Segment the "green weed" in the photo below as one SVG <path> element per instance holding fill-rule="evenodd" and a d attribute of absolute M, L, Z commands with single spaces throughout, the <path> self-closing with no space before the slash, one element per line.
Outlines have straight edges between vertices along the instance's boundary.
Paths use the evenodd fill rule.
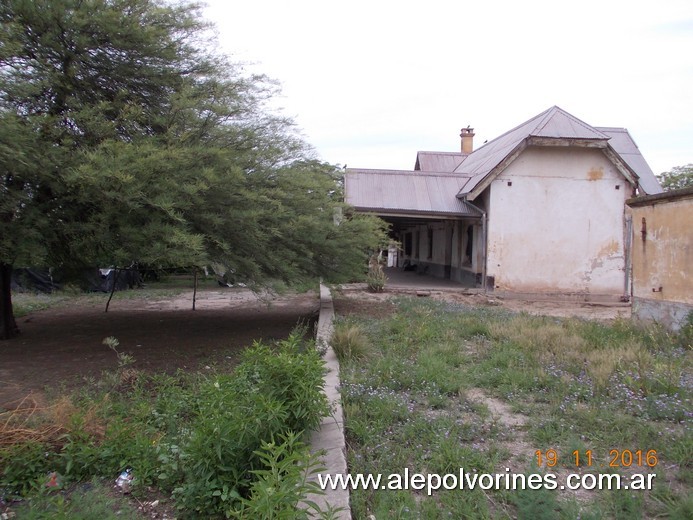
<path fill-rule="evenodd" d="M 26 504 L 21 506 L 16 509 L 14 518 L 19 520 L 134 520 L 143 517 L 130 505 L 127 500 L 110 497 L 106 486 L 97 480 L 93 481 L 78 485 L 69 495 L 60 491 L 54 491 L 45 488 L 31 497 Z"/>
<path fill-rule="evenodd" d="M 512 453 L 505 444 L 519 436 L 534 449 L 556 449 L 561 467 L 575 467 L 571 453 L 591 450 L 594 465 L 609 463 L 609 449 L 657 450 L 665 464 L 675 464 L 678 481 L 690 487 L 692 352 L 681 344 L 686 339 L 656 327 L 645 328 L 622 319 L 610 325 L 574 319 L 562 319 L 513 314 L 494 308 L 471 308 L 428 300 L 400 298 L 393 301 L 396 311 L 385 319 L 351 319 L 350 326 L 361 326 L 371 351 L 367 364 L 357 359 L 345 359 L 340 369 L 351 473 L 402 473 L 406 467 L 411 472 L 455 473 L 460 467 L 487 472 L 502 471 Z M 678 515 L 690 506 L 680 494 L 670 494 L 665 507 L 647 496 L 594 491 L 595 501 L 589 505 L 554 490 L 518 492 L 440 491 L 432 497 L 405 491 L 381 490 L 358 490 L 351 493 L 354 517 L 416 518 L 487 517 L 548 518 L 625 518 L 643 511 Z M 471 402 L 462 397 L 470 388 L 480 388 L 527 416 L 526 427 L 511 431 L 491 418 L 482 403 Z M 581 470 L 589 470 L 583 457 Z"/>
<path fill-rule="evenodd" d="M 112 479 L 126 468 L 133 468 L 132 492 L 136 495 L 150 485 L 172 495 L 182 518 L 212 518 L 254 507 L 253 495 L 262 492 L 255 483 L 270 476 L 263 471 L 280 471 L 287 491 L 302 483 L 284 462 L 283 456 L 306 467 L 311 461 L 306 451 L 298 448 L 297 436 L 316 427 L 329 410 L 322 389 L 324 369 L 322 359 L 310 343 L 294 335 L 272 346 L 257 343 L 245 351 L 241 362 L 231 374 L 206 375 L 178 373 L 174 376 L 141 376 L 125 389 L 120 386 L 99 387 L 59 401 L 42 412 L 35 412 L 30 422 L 23 420 L 25 440 L 0 447 L 0 490 L 3 496 L 19 496 L 38 500 L 49 472 L 55 472 L 66 487 L 96 477 Z M 36 502 L 50 518 L 78 518 L 69 499 L 52 498 Z M 280 452 L 268 451 L 268 443 L 282 439 L 291 445 L 276 444 Z M 126 370 L 130 360 L 119 358 L 117 372 Z M 1 424 L 11 428 L 18 419 L 10 417 Z M 266 467 L 270 455 L 275 457 L 273 464 L 282 468 Z M 115 339 L 109 338 L 106 343 L 117 352 Z M 275 504 L 281 510 L 285 505 Z"/>

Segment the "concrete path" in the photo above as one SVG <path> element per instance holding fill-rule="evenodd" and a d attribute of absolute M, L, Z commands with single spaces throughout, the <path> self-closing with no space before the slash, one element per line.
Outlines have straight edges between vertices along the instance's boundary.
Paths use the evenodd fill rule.
<path fill-rule="evenodd" d="M 339 373 L 339 363 L 335 353 L 330 344 L 333 331 L 334 309 L 331 293 L 327 287 L 320 285 L 320 312 L 316 339 L 318 348 L 326 348 L 324 358 L 327 371 L 324 380 L 324 390 L 332 410 L 332 415 L 324 418 L 318 430 L 312 433 L 310 440 L 311 451 L 316 452 L 324 451 L 325 455 L 321 457 L 325 469 L 320 473 L 327 475 L 347 474 L 347 466 L 345 452 L 344 423 L 339 386 L 340 382 Z M 305 498 L 318 504 L 323 511 L 340 509 L 338 513 L 331 517 L 342 520 L 347 520 L 351 519 L 348 490 L 332 490 L 326 489 L 324 495 L 310 495 Z M 317 476 L 313 475 L 310 480 L 317 481 Z"/>
<path fill-rule="evenodd" d="M 468 287 L 458 282 L 448 279 L 438 278 L 424 274 L 418 274 L 412 271 L 405 271 L 401 268 L 385 268 L 384 271 L 387 278 L 386 287 L 389 290 L 394 289 L 417 290 L 446 291 L 451 291 L 468 292 L 472 293 L 481 291 L 478 289 Z"/>

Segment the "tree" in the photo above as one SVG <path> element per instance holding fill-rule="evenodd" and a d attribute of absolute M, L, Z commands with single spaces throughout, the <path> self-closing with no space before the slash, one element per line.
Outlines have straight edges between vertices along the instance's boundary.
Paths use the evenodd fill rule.
<path fill-rule="evenodd" d="M 264 109 L 277 88 L 266 77 L 245 75 L 240 67 L 215 54 L 197 4 L 170 5 L 154 0 L 7 0 L 0 5 L 0 258 L 0 338 L 7 339 L 18 332 L 12 312 L 10 277 L 14 265 L 65 267 L 127 265 L 134 261 L 160 266 L 202 266 L 217 261 L 251 284 L 267 284 L 274 280 L 293 282 L 318 276 L 337 281 L 352 278 L 364 270 L 369 250 L 377 247 L 384 238 L 383 222 L 367 217 L 354 217 L 335 227 L 332 213 L 341 203 L 335 167 L 312 160 L 310 148 L 294 133 L 292 122 Z"/>
<path fill-rule="evenodd" d="M 668 191 L 693 186 L 693 164 L 687 164 L 689 165 L 673 167 L 670 171 L 664 172 L 657 176 L 660 183 L 664 191 Z"/>

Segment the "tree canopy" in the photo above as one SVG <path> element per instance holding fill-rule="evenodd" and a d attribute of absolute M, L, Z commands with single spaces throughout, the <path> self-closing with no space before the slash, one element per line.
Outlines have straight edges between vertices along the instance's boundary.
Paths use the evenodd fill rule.
<path fill-rule="evenodd" d="M 12 311 L 9 277 L 13 266 L 124 266 L 136 261 L 158 267 L 220 264 L 251 284 L 266 284 L 274 280 L 295 282 L 320 276 L 331 282 L 349 280 L 364 272 L 369 251 L 378 247 L 385 235 L 381 220 L 357 215 L 336 226 L 332 214 L 342 205 L 338 169 L 314 159 L 310 148 L 298 135 L 291 122 L 266 108 L 277 86 L 265 76 L 250 75 L 216 51 L 198 4 L 171 4 L 155 0 L 5 0 L 0 7 L 0 338 L 9 338 L 17 331 Z"/>
<path fill-rule="evenodd" d="M 693 164 L 688 164 L 686 165 L 673 167 L 670 171 L 664 172 L 657 176 L 663 189 L 667 191 L 689 187 L 693 186 Z"/>

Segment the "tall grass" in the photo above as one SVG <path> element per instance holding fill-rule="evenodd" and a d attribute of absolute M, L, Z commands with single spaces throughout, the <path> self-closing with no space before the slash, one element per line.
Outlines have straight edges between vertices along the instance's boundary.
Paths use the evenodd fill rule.
<path fill-rule="evenodd" d="M 551 518 L 607 518 L 635 511 L 648 518 L 687 509 L 686 495 L 693 481 L 691 462 L 691 404 L 693 352 L 683 331 L 679 336 L 657 327 L 643 327 L 626 320 L 605 324 L 575 319 L 561 319 L 509 313 L 496 308 L 472 308 L 428 300 L 402 298 L 396 301 L 396 313 L 381 320 L 351 318 L 350 327 L 360 327 L 366 338 L 358 340 L 369 345 L 369 358 L 345 357 L 341 368 L 350 471 L 379 473 L 426 472 L 454 472 L 462 467 L 491 472 L 504 470 L 504 464 L 511 464 L 514 471 L 532 472 L 532 456 L 535 450 L 556 449 L 564 469 L 568 470 L 572 452 L 592 450 L 597 463 L 608 462 L 609 450 L 657 450 L 661 460 L 655 469 L 662 474 L 659 485 L 685 490 L 668 492 L 664 501 L 642 492 L 634 502 L 626 495 L 595 491 L 593 504 L 586 504 L 565 494 L 459 491 L 441 491 L 430 498 L 419 493 L 382 490 L 358 490 L 352 496 L 355 517 L 414 518 L 505 518 L 541 514 Z M 470 388 L 477 388 L 527 415 L 526 426 L 509 428 L 487 411 L 483 402 L 470 402 L 465 396 Z M 649 467 L 621 468 L 622 471 L 650 471 Z M 514 453 L 518 442 L 525 447 L 526 453 Z"/>
<path fill-rule="evenodd" d="M 359 361 L 368 357 L 370 350 L 369 340 L 361 326 L 344 321 L 336 321 L 334 331 L 330 343 L 340 363 L 348 360 Z"/>

